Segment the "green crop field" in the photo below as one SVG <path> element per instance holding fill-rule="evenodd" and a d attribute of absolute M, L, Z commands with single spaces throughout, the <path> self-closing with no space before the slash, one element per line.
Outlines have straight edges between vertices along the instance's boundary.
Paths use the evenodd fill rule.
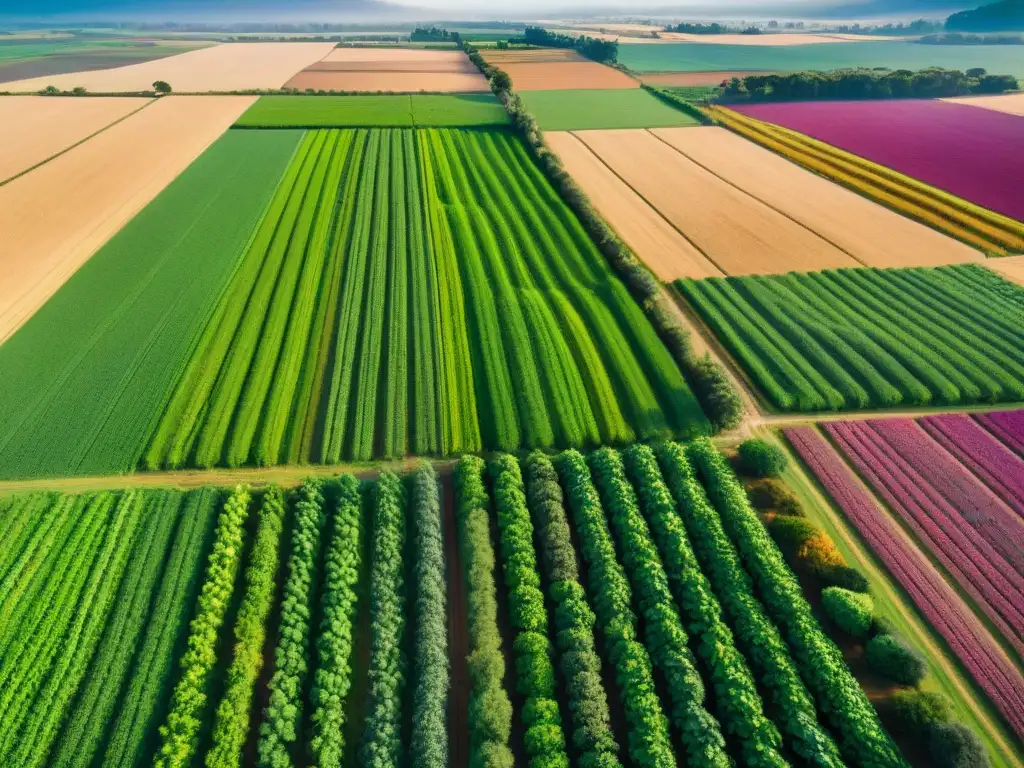
<path fill-rule="evenodd" d="M 325 462 L 529 447 L 581 446 L 708 431 L 708 424 L 676 365 L 641 311 L 514 136 L 508 131 L 374 130 L 312 131 L 304 138 L 262 224 L 181 377 L 147 449 L 145 465 L 163 467 Z"/>
<path fill-rule="evenodd" d="M 417 127 L 500 126 L 510 122 L 507 113 L 494 96 L 489 94 L 442 95 L 436 94 L 343 96 L 263 96 L 242 115 L 235 126 L 243 128 L 276 128 Z"/>
<path fill-rule="evenodd" d="M 1009 74 L 1024 78 L 1024 59 L 1018 46 L 996 45 L 930 45 L 908 42 L 871 42 L 825 43 L 788 46 L 770 46 L 694 43 L 662 44 L 620 44 L 618 61 L 635 72 L 742 71 L 752 70 L 781 71 L 827 70 L 858 67 L 920 70 L 932 66 L 964 70 L 980 67 L 997 74 Z"/>
<path fill-rule="evenodd" d="M 926 405 L 1024 401 L 1024 290 L 976 264 L 928 269 L 849 269 L 765 277 L 717 278 L 676 281 L 676 288 L 711 327 L 777 409 L 800 412 Z"/>
<path fill-rule="evenodd" d="M 127 472 L 136 466 L 191 351 L 237 264 L 302 136 L 301 132 L 236 131 L 222 137 L 75 273 L 18 332 L 0 347 L 0 475 L 7 477 Z"/>
<path fill-rule="evenodd" d="M 698 125 L 695 119 L 660 100 L 643 89 L 620 89 L 616 90 L 562 90 L 521 92 L 520 96 L 543 130 L 554 131 L 601 129 L 652 128 Z"/>

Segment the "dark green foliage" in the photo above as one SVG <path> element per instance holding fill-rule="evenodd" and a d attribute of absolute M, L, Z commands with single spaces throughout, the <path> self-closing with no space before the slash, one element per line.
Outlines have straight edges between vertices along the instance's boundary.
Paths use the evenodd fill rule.
<path fill-rule="evenodd" d="M 514 761 L 509 745 L 511 733 L 512 706 L 503 684 L 505 663 L 498 623 L 495 574 L 495 557 L 490 535 L 487 493 L 483 483 L 484 461 L 476 457 L 463 457 L 455 470 L 456 496 L 456 520 L 458 529 L 460 554 L 465 576 L 468 608 L 469 654 L 467 664 L 471 685 L 468 722 L 470 749 L 469 768 L 512 768 Z"/>
<path fill-rule="evenodd" d="M 785 470 L 788 464 L 788 458 L 782 449 L 761 439 L 751 438 L 740 444 L 738 451 L 740 470 L 745 474 L 755 477 L 777 477 Z"/>
<path fill-rule="evenodd" d="M 782 515 L 774 518 L 769 525 L 769 531 L 781 550 L 791 559 L 795 557 L 801 546 L 807 541 L 819 533 L 819 529 L 812 523 L 805 518 Z"/>
<path fill-rule="evenodd" d="M 932 729 L 929 741 L 929 750 L 935 768 L 986 768 L 990 765 L 986 749 L 974 731 L 960 723 L 946 723 L 937 725 Z"/>
<path fill-rule="evenodd" d="M 707 676 L 715 691 L 716 711 L 726 733 L 735 735 L 739 743 L 743 763 L 748 766 L 788 766 L 780 753 L 781 738 L 774 724 L 764 716 L 762 702 L 746 660 L 736 648 L 732 632 L 723 619 L 721 607 L 694 554 L 682 522 L 676 513 L 674 503 L 650 447 L 637 444 L 623 452 L 625 464 L 662 559 L 669 584 L 688 630 L 692 633 Z"/>
<path fill-rule="evenodd" d="M 445 564 L 439 481 L 431 464 L 423 462 L 413 476 L 410 509 L 414 558 L 413 575 L 413 704 L 410 752 L 412 765 L 424 768 L 446 768 L 448 761 L 447 711 L 449 676 Z"/>
<path fill-rule="evenodd" d="M 799 500 L 794 496 L 783 482 L 772 478 L 765 478 L 747 485 L 747 493 L 752 505 L 761 510 L 773 510 L 782 515 L 802 517 L 804 513 Z"/>
<path fill-rule="evenodd" d="M 336 768 L 341 765 L 345 746 L 344 741 L 345 699 L 351 688 L 352 672 L 353 635 L 358 599 L 357 589 L 362 563 L 362 509 L 359 482 L 353 475 L 344 475 L 339 479 L 335 489 L 337 500 L 330 527 L 330 536 L 326 545 L 319 634 L 316 640 L 317 664 L 310 698 L 312 706 L 311 720 L 312 724 L 311 750 L 318 768 Z"/>
<path fill-rule="evenodd" d="M 905 689 L 894 692 L 891 698 L 892 716 L 896 729 L 904 733 L 921 738 L 931 731 L 935 726 L 949 722 L 951 714 L 951 708 L 947 699 L 942 694 L 914 689 Z"/>
<path fill-rule="evenodd" d="M 307 480 L 298 490 L 294 508 L 287 573 L 280 609 L 279 638 L 275 653 L 275 670 L 268 685 L 270 698 L 261 727 L 258 749 L 260 766 L 264 768 L 282 768 L 292 765 L 294 745 L 300 734 L 304 695 L 310 668 L 311 608 L 321 545 L 321 533 L 324 522 L 324 503 L 319 482 Z"/>
<path fill-rule="evenodd" d="M 868 664 L 873 671 L 901 685 L 914 686 L 921 682 L 927 673 L 927 666 L 923 656 L 904 642 L 901 638 L 891 634 L 881 634 L 872 638 L 866 645 L 866 656 Z"/>
<path fill-rule="evenodd" d="M 266 623 L 274 601 L 276 580 L 280 562 L 279 551 L 285 515 L 284 495 L 279 487 L 271 486 L 266 490 L 260 510 L 257 530 L 245 577 L 245 592 L 235 621 L 234 636 L 234 655 L 228 671 L 226 688 L 217 710 L 211 747 L 204 758 L 207 768 L 236 768 L 241 764 L 243 748 L 248 737 L 254 687 L 263 665 L 263 649 L 266 632 Z"/>
<path fill-rule="evenodd" d="M 596 620 L 579 579 L 578 565 L 556 472 L 550 460 L 541 451 L 534 451 L 524 462 L 529 507 L 537 532 L 542 563 L 549 583 L 549 595 L 554 605 L 554 630 L 572 728 L 571 741 L 578 755 L 580 768 L 619 768 L 618 747 L 611 729 L 607 697 L 601 679 L 601 661 L 596 651 L 593 628 Z"/>
<path fill-rule="evenodd" d="M 383 472 L 372 490 L 373 523 L 371 530 L 370 614 L 371 618 L 371 646 L 367 710 L 360 760 L 361 765 L 377 768 L 399 765 L 404 753 L 401 736 L 402 704 L 406 679 L 406 658 L 403 646 L 406 616 L 404 573 L 405 569 L 405 490 L 401 480 L 393 473 Z"/>
<path fill-rule="evenodd" d="M 999 0 L 996 2 L 983 4 L 976 8 L 955 13 L 947 18 L 945 26 L 947 30 L 972 31 L 986 31 L 1019 30 L 1024 27 L 1024 11 L 1019 0 Z"/>
<path fill-rule="evenodd" d="M 821 592 L 822 606 L 826 613 L 842 631 L 854 637 L 861 638 L 866 637 L 872 626 L 873 601 L 869 595 L 854 592 L 838 587 L 828 587 Z"/>
<path fill-rule="evenodd" d="M 817 574 L 822 581 L 829 585 L 860 593 L 868 593 L 870 585 L 866 577 L 858 570 L 849 566 L 836 564 L 830 564 L 818 570 Z"/>
<path fill-rule="evenodd" d="M 584 33 L 579 35 L 568 35 L 551 32 L 541 27 L 527 26 L 523 38 L 510 38 L 509 43 L 518 43 L 542 47 L 549 47 L 574 49 L 581 54 L 596 61 L 604 63 L 615 63 L 618 55 L 618 42 L 588 36 Z"/>
<path fill-rule="evenodd" d="M 690 444 L 689 455 L 701 474 L 710 497 L 731 540 L 741 556 L 745 571 L 749 574 L 768 612 L 779 626 L 788 642 L 803 678 L 836 732 L 845 758 L 854 764 L 876 768 L 891 766 L 902 768 L 906 765 L 897 748 L 883 728 L 874 709 L 843 660 L 841 652 L 820 628 L 803 594 L 799 583 L 750 505 L 742 488 L 723 457 L 709 440 L 702 439 Z"/>

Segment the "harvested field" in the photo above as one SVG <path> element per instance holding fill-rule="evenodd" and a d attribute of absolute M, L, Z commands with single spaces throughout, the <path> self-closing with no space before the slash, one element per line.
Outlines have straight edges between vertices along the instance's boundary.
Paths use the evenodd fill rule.
<path fill-rule="evenodd" d="M 666 103 L 646 90 L 638 89 L 544 91 L 520 92 L 521 97 L 544 131 L 592 130 L 687 126 L 698 125 L 698 121 L 686 113 Z"/>
<path fill-rule="evenodd" d="M 574 62 L 579 63 L 591 61 L 574 50 L 570 49 L 558 49 L 536 48 L 534 49 L 509 49 L 505 50 L 491 49 L 481 49 L 481 54 L 488 63 L 503 67 L 507 64 L 536 63 L 567 63 Z"/>
<path fill-rule="evenodd" d="M 632 189 L 621 181 L 576 135 L 566 132 L 545 133 L 549 146 L 559 155 L 568 171 L 580 185 L 598 210 L 619 235 L 661 280 L 670 281 L 680 277 L 698 278 L 720 276 L 724 274 Z"/>
<path fill-rule="evenodd" d="M 753 75 L 763 75 L 771 73 L 762 71 L 715 71 L 713 72 L 689 72 L 650 74 L 642 76 L 642 82 L 647 85 L 662 86 L 718 86 L 724 81 L 734 77 L 742 78 Z"/>
<path fill-rule="evenodd" d="M 865 266 L 878 267 L 911 266 L 933 266 L 984 260 L 979 252 L 962 243 L 902 216 L 814 174 L 723 128 L 714 126 L 682 129 L 660 129 L 652 131 L 657 137 L 712 173 L 819 234 Z"/>
<path fill-rule="evenodd" d="M 412 48 L 332 48 L 328 54 L 322 57 L 321 62 L 359 62 L 390 63 L 403 62 L 424 64 L 429 63 L 446 63 L 464 61 L 468 59 L 461 50 L 432 50 Z"/>
<path fill-rule="evenodd" d="M 508 114 L 492 93 L 450 95 L 430 94 L 345 96 L 263 96 L 237 121 L 236 127 L 250 128 L 391 127 L 411 127 L 500 126 L 509 124 Z"/>
<path fill-rule="evenodd" d="M 0 90 L 7 90 L 6 83 L 33 78 L 130 66 L 182 54 L 190 50 L 205 48 L 214 44 L 195 41 L 165 41 L 156 44 L 135 47 L 115 48 L 99 48 L 80 50 L 67 47 L 68 53 L 51 53 L 28 58 L 0 61 Z"/>
<path fill-rule="evenodd" d="M 798 33 L 787 33 L 752 35 L 736 34 L 702 35 L 684 33 L 661 33 L 661 39 L 673 42 L 680 42 L 710 45 L 730 45 L 763 47 L 800 46 L 812 44 L 834 44 L 856 42 L 866 42 L 872 38 L 865 38 L 854 40 L 838 35 L 822 35 Z"/>
<path fill-rule="evenodd" d="M 80 86 L 91 92 L 106 93 L 135 92 L 150 90 L 155 79 L 167 81 L 179 93 L 279 88 L 298 72 L 335 49 L 331 43 L 230 43 L 192 51 L 168 58 L 125 67 L 15 81 L 4 86 L 8 90 L 18 92 L 38 91 L 51 84 L 65 91 Z"/>
<path fill-rule="evenodd" d="M 303 71 L 287 82 L 285 87 L 304 91 L 308 89 L 353 92 L 392 92 L 396 93 L 419 92 L 489 92 L 488 80 L 480 73 L 384 72 L 341 72 Z"/>
<path fill-rule="evenodd" d="M 516 90 L 520 92 L 529 91 L 590 89 L 610 90 L 615 89 L 633 89 L 641 87 L 639 82 L 620 71 L 596 62 L 566 62 L 564 63 L 503 63 L 499 65 L 511 77 Z"/>
<path fill-rule="evenodd" d="M 987 109 L 1014 115 L 1024 116 L 1024 92 L 1013 93 L 994 96 L 976 96 L 946 99 L 942 99 L 942 101 Z"/>
<path fill-rule="evenodd" d="M 766 274 L 797 270 L 808 270 L 859 265 L 855 260 L 819 236 L 697 165 L 647 131 L 586 131 L 575 134 L 627 184 L 640 194 L 657 212 L 681 232 L 723 272 L 730 275 Z"/>
<path fill-rule="evenodd" d="M 991 259 L 986 262 L 987 267 L 997 272 L 1004 277 L 1024 285 L 1024 256 L 1018 256 L 993 259 Z"/>
<path fill-rule="evenodd" d="M 318 62 L 305 69 L 303 73 L 318 72 L 368 72 L 385 73 L 389 72 L 406 73 L 454 73 L 479 74 L 479 71 L 467 57 L 462 56 L 450 61 L 365 61 L 326 61 Z"/>
<path fill-rule="evenodd" d="M 92 254 L 152 199 L 219 136 L 255 99 L 251 97 L 198 97 L 176 96 L 161 100 L 39 168 L 0 188 L 0 340 L 6 339 L 52 295 Z"/>
<path fill-rule="evenodd" d="M 149 103 L 149 99 L 135 98 L 116 98 L 62 99 L 33 96 L 13 96 L 0 99 L 0 183 L 26 171 L 123 118 Z"/>
<path fill-rule="evenodd" d="M 802 133 L 927 183 L 994 211 L 1024 222 L 1024 197 L 1020 189 L 1020 181 L 1024 176 L 1024 117 L 931 100 L 899 100 L 895 101 L 857 101 L 801 102 L 736 106 L 736 112 Z"/>

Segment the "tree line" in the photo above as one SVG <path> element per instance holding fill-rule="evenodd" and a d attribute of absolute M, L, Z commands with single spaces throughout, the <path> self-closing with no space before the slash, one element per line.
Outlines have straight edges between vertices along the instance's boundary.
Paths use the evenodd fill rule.
<path fill-rule="evenodd" d="M 802 100 L 915 98 L 938 98 L 977 94 L 996 94 L 1018 89 L 1019 85 L 1015 76 L 989 74 L 982 67 L 965 71 L 929 68 L 915 72 L 908 70 L 880 71 L 864 69 L 840 70 L 829 72 L 801 72 L 785 74 L 752 75 L 727 81 L 723 94 L 723 101 L 779 101 Z"/>
<path fill-rule="evenodd" d="M 540 27 L 526 26 L 523 37 L 509 38 L 509 43 L 558 48 L 573 49 L 586 57 L 602 63 L 613 63 L 617 62 L 618 42 L 589 37 L 585 35 L 576 36 L 554 33 Z"/>

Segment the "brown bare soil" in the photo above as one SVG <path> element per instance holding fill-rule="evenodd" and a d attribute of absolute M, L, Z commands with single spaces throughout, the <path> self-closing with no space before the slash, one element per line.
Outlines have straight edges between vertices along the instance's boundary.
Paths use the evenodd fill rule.
<path fill-rule="evenodd" d="M 772 73 L 765 71 L 711 71 L 707 72 L 692 72 L 670 73 L 646 74 L 642 75 L 643 84 L 659 86 L 718 86 L 724 81 L 734 77 L 741 78 L 751 75 L 766 75 Z"/>
<path fill-rule="evenodd" d="M 172 96 L 144 109 L 40 167 L 0 187 L 0 342 L 7 338 L 100 247 L 214 141 L 255 101 L 255 97 Z"/>
<path fill-rule="evenodd" d="M 443 520 L 448 569 L 449 649 L 451 667 L 448 728 L 450 740 L 450 766 L 468 765 L 469 749 L 468 726 L 468 706 L 471 683 L 468 672 L 467 659 L 469 652 L 468 625 L 468 611 L 455 516 L 455 490 L 451 472 L 442 476 L 443 488 Z"/>
<path fill-rule="evenodd" d="M 1009 279 L 1024 285 L 1024 256 L 1008 257 L 985 259 L 985 265 L 1002 276 Z"/>
<path fill-rule="evenodd" d="M 286 88 L 345 91 L 382 91 L 402 93 L 425 91 L 466 92 L 489 92 L 489 86 L 485 77 L 479 73 L 387 72 L 328 72 L 306 71 L 300 73 L 285 84 Z"/>
<path fill-rule="evenodd" d="M 519 63 L 566 63 L 571 62 L 582 63 L 590 61 L 572 49 L 555 49 L 537 48 L 535 49 L 509 49 L 505 50 L 489 49 L 481 49 L 481 54 L 488 63 L 499 65 Z"/>
<path fill-rule="evenodd" d="M 717 126 L 682 129 L 655 129 L 653 134 L 710 172 L 817 233 L 865 266 L 876 267 L 933 266 L 983 260 L 983 256 L 973 248 L 922 225 L 812 173 L 737 135 Z"/>
<path fill-rule="evenodd" d="M 548 144 L 561 158 L 567 170 L 580 185 L 598 210 L 619 235 L 661 280 L 670 281 L 680 277 L 700 278 L 725 275 L 632 189 L 624 183 L 582 142 L 570 132 L 552 132 L 544 134 Z"/>
<path fill-rule="evenodd" d="M 581 131 L 575 134 L 608 166 L 713 262 L 717 268 L 729 275 L 768 274 L 796 270 L 808 271 L 829 268 L 857 266 L 858 262 L 814 233 L 699 166 L 646 130 Z"/>
<path fill-rule="evenodd" d="M 328 61 L 318 62 L 306 68 L 303 72 L 373 72 L 384 73 L 389 72 L 404 73 L 415 72 L 438 73 L 479 73 L 479 71 L 466 56 L 452 61 L 428 61 L 424 62 L 410 61 L 360 61 L 348 62 Z"/>
<path fill-rule="evenodd" d="M 509 74 L 517 91 L 589 89 L 624 89 L 639 88 L 640 84 L 622 72 L 595 62 L 568 62 L 564 63 L 542 63 L 502 64 L 501 68 Z"/>
<path fill-rule="evenodd" d="M 16 81 L 5 85 L 5 89 L 17 92 L 38 91 L 52 84 L 65 91 L 81 85 L 91 92 L 102 93 L 136 92 L 150 90 L 154 81 L 165 80 L 178 92 L 231 91 L 253 89 L 276 89 L 305 67 L 321 59 L 334 49 L 332 43 L 229 43 L 184 53 L 174 56 L 131 66 Z"/>
<path fill-rule="evenodd" d="M 462 61 L 468 60 L 465 54 L 460 51 L 448 51 L 406 48 L 334 48 L 321 59 L 325 62 L 373 62 L 378 63 L 393 62 L 438 63 Z"/>
<path fill-rule="evenodd" d="M 1024 92 L 1018 92 L 1009 94 L 990 96 L 975 96 L 952 98 L 942 100 L 1006 113 L 1015 115 L 1024 116 Z"/>

